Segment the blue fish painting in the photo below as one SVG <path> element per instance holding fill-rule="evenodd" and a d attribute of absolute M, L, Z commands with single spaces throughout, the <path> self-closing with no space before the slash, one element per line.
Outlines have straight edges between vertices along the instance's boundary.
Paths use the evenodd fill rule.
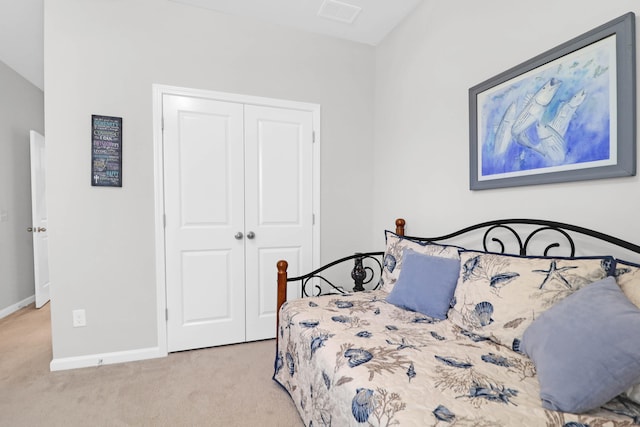
<path fill-rule="evenodd" d="M 608 70 L 615 47 L 615 38 L 609 37 L 593 43 L 588 50 L 579 49 L 527 73 L 523 74 L 478 95 L 478 153 L 481 160 L 479 176 L 493 178 L 530 174 L 534 171 L 544 172 L 550 168 L 577 169 L 592 167 L 610 161 L 613 153 L 615 138 L 611 138 L 613 124 L 611 106 L 615 104 L 615 74 Z"/>
<path fill-rule="evenodd" d="M 373 334 L 368 331 L 361 331 L 357 333 L 356 336 L 363 338 L 370 338 L 372 335 Z"/>
<path fill-rule="evenodd" d="M 341 316 L 332 316 L 331 318 L 334 322 L 343 323 L 349 323 L 351 319 L 347 316 L 339 315 Z"/>
<path fill-rule="evenodd" d="M 352 400 L 352 413 L 357 423 L 365 423 L 373 411 L 375 407 L 374 397 L 373 399 L 374 390 L 363 388 L 356 389 L 356 394 Z"/>

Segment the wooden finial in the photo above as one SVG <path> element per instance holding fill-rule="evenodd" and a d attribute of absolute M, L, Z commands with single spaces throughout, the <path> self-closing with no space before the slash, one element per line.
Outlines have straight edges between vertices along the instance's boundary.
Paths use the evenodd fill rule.
<path fill-rule="evenodd" d="M 279 333 L 279 312 L 281 307 L 286 300 L 287 292 L 287 272 L 288 264 L 286 260 L 281 260 L 277 262 L 277 296 L 276 319 L 276 344 Z"/>
<path fill-rule="evenodd" d="M 288 266 L 288 265 L 287 261 L 283 260 L 281 260 L 277 262 L 277 267 L 278 273 L 286 273 Z"/>
<path fill-rule="evenodd" d="M 404 236 L 405 232 L 405 225 L 406 223 L 404 219 L 403 218 L 399 218 L 395 220 L 396 228 L 396 234 L 403 236 Z"/>

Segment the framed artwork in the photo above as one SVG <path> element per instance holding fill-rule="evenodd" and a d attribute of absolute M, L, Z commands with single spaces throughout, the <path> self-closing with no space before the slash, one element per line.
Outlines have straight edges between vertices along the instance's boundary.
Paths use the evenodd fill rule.
<path fill-rule="evenodd" d="M 96 115 L 92 115 L 91 135 L 92 149 L 91 185 L 103 187 L 122 187 L 122 118 L 116 117 Z"/>
<path fill-rule="evenodd" d="M 630 12 L 469 89 L 470 119 L 470 189 L 474 190 L 636 175 L 636 146 L 635 15 Z"/>

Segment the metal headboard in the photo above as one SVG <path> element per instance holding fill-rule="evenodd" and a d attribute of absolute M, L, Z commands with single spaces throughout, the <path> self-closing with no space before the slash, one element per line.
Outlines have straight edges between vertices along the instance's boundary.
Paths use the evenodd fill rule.
<path fill-rule="evenodd" d="M 640 255 L 640 246 L 610 235 L 567 223 L 535 219 L 505 219 L 488 221 L 469 226 L 449 234 L 433 237 L 405 236 L 405 219 L 396 219 L 396 233 L 411 239 L 424 242 L 455 244 L 454 239 L 466 235 L 472 235 L 472 232 L 485 230 L 482 236 L 482 250 L 492 252 L 525 256 L 550 256 L 551 249 L 557 249 L 565 252 L 562 256 L 576 256 L 576 243 L 571 233 L 577 233 Z M 286 278 L 286 282 L 301 282 L 301 292 L 303 297 L 377 289 L 384 265 L 382 258 L 385 252 L 372 252 L 358 253 L 338 259 L 304 275 L 296 277 Z M 325 275 L 331 268 L 346 262 L 353 262 L 351 276 L 354 285 L 352 289 L 346 289 L 344 284 L 336 283 Z M 532 250 L 532 244 L 536 237 L 542 237 L 545 242 L 542 250 Z M 279 261 L 278 272 L 286 276 L 286 261 Z M 507 237 L 512 241 L 510 246 L 505 242 Z M 598 255 L 611 255 L 608 253 L 602 253 Z M 279 294 L 279 300 L 285 297 Z"/>
<path fill-rule="evenodd" d="M 488 241 L 495 242 L 500 246 L 500 250 L 491 250 L 494 252 L 505 253 L 506 247 L 503 241 L 498 237 L 491 237 L 492 233 L 499 229 L 508 231 L 516 240 L 519 246 L 517 254 L 522 255 L 548 255 L 549 249 L 562 247 L 561 242 L 554 242 L 547 245 L 542 253 L 532 253 L 528 251 L 530 243 L 535 236 L 544 231 L 551 231 L 563 236 L 570 248 L 570 256 L 575 256 L 576 246 L 573 238 L 568 232 L 579 233 L 635 253 L 640 254 L 640 246 L 613 236 L 575 225 L 559 222 L 534 219 L 503 219 L 483 222 L 462 229 L 446 235 L 435 237 L 406 237 L 416 240 L 432 242 L 442 242 L 478 230 L 488 228 L 484 234 L 482 243 L 485 251 L 489 251 Z M 529 225 L 538 226 L 534 230 L 518 231 L 512 226 Z"/>

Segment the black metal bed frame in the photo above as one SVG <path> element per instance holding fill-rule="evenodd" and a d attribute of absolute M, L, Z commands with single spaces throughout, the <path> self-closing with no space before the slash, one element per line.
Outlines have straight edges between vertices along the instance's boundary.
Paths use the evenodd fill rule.
<path fill-rule="evenodd" d="M 523 256 L 532 255 L 549 256 L 549 250 L 556 248 L 562 250 L 569 249 L 567 256 L 574 257 L 576 252 L 576 244 L 569 232 L 578 233 L 640 255 L 640 246 L 613 236 L 571 224 L 546 220 L 528 219 L 504 219 L 484 222 L 469 226 L 449 234 L 435 237 L 425 237 L 403 236 L 409 239 L 422 242 L 441 243 L 477 230 L 486 229 L 482 238 L 482 246 L 484 251 L 489 251 L 489 244 L 497 245 L 500 249 L 490 251 L 503 254 L 511 253 Z M 353 292 L 366 291 L 365 285 L 374 283 L 370 290 L 377 289 L 380 285 L 380 279 L 384 266 L 383 258 L 383 251 L 357 253 L 338 259 L 302 276 L 287 278 L 285 282 L 301 282 L 302 297 L 348 293 L 342 286 L 333 282 L 326 277 L 326 272 L 332 267 L 353 260 L 354 265 L 351 271 L 351 277 L 354 283 Z M 565 246 L 556 240 L 547 244 L 541 253 L 529 253 L 530 246 L 535 236 L 547 231 L 555 233 Z M 503 237 L 495 237 L 496 230 L 502 230 L 514 239 L 516 251 L 508 251 Z M 534 230 L 516 230 L 521 226 L 535 226 Z M 396 224 L 401 221 L 400 234 L 404 235 L 404 220 L 399 219 Z"/>

